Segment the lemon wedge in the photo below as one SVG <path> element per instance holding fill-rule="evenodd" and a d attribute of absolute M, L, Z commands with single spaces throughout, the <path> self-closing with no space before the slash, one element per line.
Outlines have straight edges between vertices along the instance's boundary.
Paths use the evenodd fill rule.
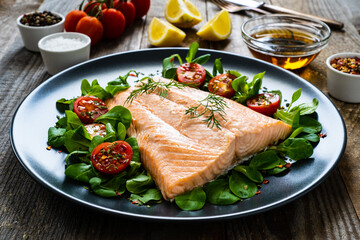
<path fill-rule="evenodd" d="M 218 41 L 227 39 L 231 34 L 232 30 L 232 21 L 229 12 L 225 10 L 221 10 L 223 11 L 218 12 L 214 17 L 203 26 L 201 27 L 197 33 L 197 35 L 201 37 L 206 40 L 213 41 Z"/>
<path fill-rule="evenodd" d="M 197 24 L 201 22 L 203 18 L 202 17 L 199 10 L 196 7 L 190 0 L 168 0 L 168 1 L 165 8 L 165 17 L 167 21 L 168 21 L 174 25 L 181 28 L 190 28 Z"/>
<path fill-rule="evenodd" d="M 154 17 L 150 23 L 148 30 L 148 39 L 151 44 L 155 46 L 162 46 L 160 47 L 169 46 L 175 46 L 180 44 L 184 39 L 186 35 L 182 30 L 165 21 L 162 20 L 155 17 Z"/>

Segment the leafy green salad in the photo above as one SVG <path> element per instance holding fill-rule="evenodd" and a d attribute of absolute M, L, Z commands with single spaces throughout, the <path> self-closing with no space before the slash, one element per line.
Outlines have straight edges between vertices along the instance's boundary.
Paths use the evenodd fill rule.
<path fill-rule="evenodd" d="M 171 55 L 163 60 L 162 76 L 174 80 L 169 84 L 154 81 L 151 76 L 140 79 L 136 92 L 131 92 L 128 103 L 141 94 L 150 94 L 156 90 L 162 97 L 166 97 L 168 90 L 172 87 L 195 87 L 209 92 L 208 98 L 198 102 L 203 108 L 202 113 L 195 107 L 186 111 L 187 115 L 192 118 L 204 116 L 208 127 L 222 128 L 215 114 L 226 120 L 226 103 L 223 98 L 230 98 L 255 110 L 285 122 L 292 126 L 292 132 L 287 139 L 271 146 L 204 186 L 175 197 L 175 203 L 181 210 L 197 210 L 203 208 L 206 202 L 218 205 L 229 205 L 253 197 L 261 192 L 261 187 L 269 182 L 267 177 L 288 171 L 292 163 L 312 156 L 314 147 L 320 140 L 322 126 L 317 120 L 316 110 L 318 106 L 318 100 L 314 98 L 312 102 L 295 105 L 301 96 L 301 88 L 294 92 L 290 101 L 285 107 L 281 105 L 282 95 L 279 90 L 269 90 L 261 85 L 266 72 L 259 73 L 250 80 L 239 72 L 232 70 L 223 71 L 221 58 L 214 61 L 212 74 L 202 66 L 211 58 L 208 54 L 195 58 L 198 48 L 198 44 L 194 43 L 190 47 L 185 64 L 178 54 Z M 131 70 L 127 74 L 107 83 L 106 87 L 102 88 L 96 79 L 91 82 L 85 79 L 81 83 L 81 96 L 70 99 L 60 99 L 55 103 L 60 115 L 54 127 L 50 127 L 48 131 L 48 146 L 68 153 L 65 162 L 66 167 L 65 172 L 66 177 L 82 184 L 90 191 L 97 195 L 104 197 L 125 197 L 135 204 L 148 206 L 162 201 L 162 195 L 150 175 L 142 165 L 138 143 L 136 138 L 127 136 L 126 132 L 130 126 L 132 118 L 131 113 L 128 109 L 122 106 L 117 106 L 109 110 L 104 101 L 111 98 L 118 92 L 129 88 L 128 77 L 138 77 L 140 73 Z M 175 59 L 179 60 L 179 66 L 175 66 Z"/>

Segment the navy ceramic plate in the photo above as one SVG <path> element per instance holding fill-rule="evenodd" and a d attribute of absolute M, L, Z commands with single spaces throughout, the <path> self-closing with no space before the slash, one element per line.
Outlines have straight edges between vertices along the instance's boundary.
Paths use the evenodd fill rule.
<path fill-rule="evenodd" d="M 14 152 L 22 165 L 37 181 L 58 194 L 73 201 L 92 208 L 119 215 L 147 219 L 170 220 L 201 220 L 224 219 L 245 216 L 262 212 L 285 204 L 303 195 L 315 187 L 327 177 L 339 161 L 344 151 L 346 143 L 346 131 L 344 123 L 337 109 L 323 93 L 305 80 L 290 72 L 256 59 L 245 57 L 230 53 L 212 50 L 199 50 L 198 55 L 210 53 L 211 58 L 205 67 L 211 70 L 214 58 L 222 58 L 225 69 L 236 70 L 251 78 L 257 73 L 266 71 L 262 85 L 273 90 L 278 89 L 282 91 L 284 99 L 290 99 L 293 92 L 299 88 L 303 90 L 299 102 L 311 102 L 314 97 L 319 100 L 319 106 L 317 110 L 318 120 L 323 124 L 323 132 L 328 134 L 315 148 L 313 158 L 295 163 L 287 174 L 277 177 L 269 177 L 270 183 L 262 187 L 261 194 L 257 195 L 252 198 L 236 204 L 227 206 L 215 206 L 207 203 L 201 211 L 182 211 L 173 203 L 165 202 L 150 207 L 133 205 L 125 198 L 114 198 L 108 199 L 97 196 L 87 190 L 80 184 L 65 178 L 64 171 L 65 167 L 64 160 L 66 155 L 55 150 L 46 150 L 47 144 L 47 132 L 49 127 L 54 126 L 58 112 L 55 106 L 56 99 L 65 98 L 69 99 L 80 95 L 80 82 L 85 78 L 91 81 L 96 78 L 102 86 L 119 75 L 123 75 L 131 69 L 139 71 L 145 74 L 158 73 L 162 68 L 162 59 L 178 52 L 184 59 L 188 50 L 183 48 L 165 48 L 163 49 L 149 49 L 122 53 L 106 56 L 83 63 L 68 69 L 54 76 L 43 83 L 30 93 L 21 104 L 14 115 L 11 128 L 11 139 Z"/>

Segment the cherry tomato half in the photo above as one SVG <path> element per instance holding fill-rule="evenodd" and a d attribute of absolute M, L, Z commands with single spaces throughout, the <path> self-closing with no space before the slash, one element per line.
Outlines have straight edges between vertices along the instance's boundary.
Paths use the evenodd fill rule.
<path fill-rule="evenodd" d="M 205 71 L 204 67 L 196 63 L 185 63 L 178 67 L 176 72 L 178 81 L 192 87 L 200 87 L 204 84 L 206 75 L 206 71 Z"/>
<path fill-rule="evenodd" d="M 116 174 L 121 172 L 129 165 L 132 158 L 133 152 L 131 146 L 127 142 L 123 141 L 116 141 L 111 143 L 107 142 L 100 144 L 94 149 L 91 155 L 91 160 L 94 167 L 99 171 L 106 174 Z"/>
<path fill-rule="evenodd" d="M 96 97 L 92 96 L 82 96 L 78 98 L 77 98 L 74 103 L 73 105 L 73 109 L 76 114 L 83 123 L 93 123 L 95 119 L 109 111 L 105 103 L 100 99 Z"/>
<path fill-rule="evenodd" d="M 255 96 L 248 99 L 247 102 L 247 106 L 251 109 L 258 112 L 268 116 L 271 116 L 276 112 L 280 105 L 280 96 L 276 94 L 270 93 L 262 93 L 264 94 L 259 94 Z"/>
<path fill-rule="evenodd" d="M 236 92 L 235 91 L 232 87 L 232 82 L 235 78 L 236 80 L 236 76 L 228 73 L 226 73 L 216 76 L 210 80 L 208 86 L 209 92 L 215 94 L 219 95 L 223 97 L 230 98 L 234 96 Z"/>
<path fill-rule="evenodd" d="M 84 126 L 86 130 L 90 135 L 91 137 L 100 136 L 105 136 L 106 134 L 106 125 L 98 123 L 91 123 L 93 124 L 88 124 L 84 125 Z"/>

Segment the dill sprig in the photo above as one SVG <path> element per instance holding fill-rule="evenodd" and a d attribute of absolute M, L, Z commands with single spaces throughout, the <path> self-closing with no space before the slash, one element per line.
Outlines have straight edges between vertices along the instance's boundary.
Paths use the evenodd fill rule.
<path fill-rule="evenodd" d="M 176 87 L 180 89 L 181 88 L 185 86 L 180 83 L 171 80 L 168 82 L 164 82 L 160 80 L 156 82 L 153 78 L 149 77 L 145 77 L 139 81 L 141 83 L 137 85 L 138 88 L 132 91 L 126 100 L 125 103 L 129 103 L 131 104 L 134 99 L 139 96 L 145 94 L 150 94 L 156 92 L 154 91 L 158 91 L 158 95 L 163 98 L 165 98 L 168 96 L 168 92 L 171 87 Z"/>
<path fill-rule="evenodd" d="M 199 105 L 189 108 L 185 111 L 185 114 L 189 114 L 191 118 L 197 118 L 203 116 L 207 117 L 203 121 L 207 123 L 207 127 L 211 128 L 215 126 L 219 129 L 221 130 L 221 126 L 220 121 L 216 118 L 216 114 L 217 114 L 225 121 L 226 121 L 225 116 L 226 115 L 225 108 L 229 108 L 229 107 L 223 97 L 213 94 L 209 93 L 205 99 L 198 101 Z M 204 107 L 203 108 L 200 112 L 199 109 L 200 107 Z"/>

